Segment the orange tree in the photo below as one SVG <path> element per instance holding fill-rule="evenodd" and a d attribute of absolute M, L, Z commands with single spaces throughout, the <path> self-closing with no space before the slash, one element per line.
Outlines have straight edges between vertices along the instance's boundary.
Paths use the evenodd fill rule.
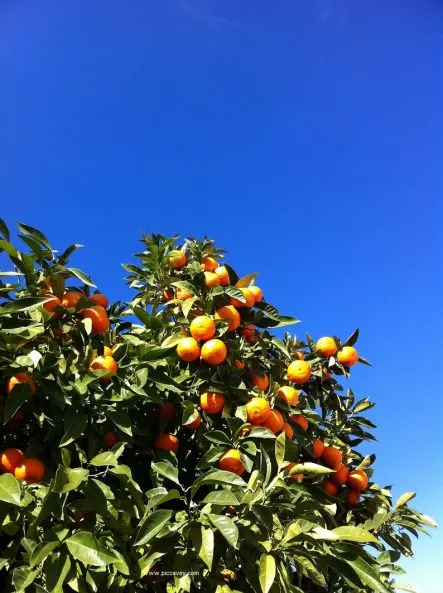
<path fill-rule="evenodd" d="M 72 592 L 101 591 L 232 592 L 394 592 L 400 554 L 411 555 L 411 534 L 415 536 L 434 521 L 407 505 L 414 493 L 404 494 L 393 507 L 389 488 L 377 485 L 373 473 L 374 455 L 363 457 L 357 448 L 363 440 L 372 440 L 373 423 L 362 414 L 374 405 L 342 388 L 356 362 L 365 363 L 355 348 L 358 332 L 343 342 L 335 336 L 301 342 L 287 333 L 281 340 L 270 331 L 296 322 L 265 301 L 253 274 L 239 279 L 233 268 L 223 263 L 223 252 L 210 241 L 189 240 L 178 246 L 176 237 L 143 236 L 137 265 L 124 265 L 134 296 L 132 302 L 111 305 L 81 270 L 69 266 L 69 258 L 78 245 L 56 253 L 41 232 L 25 225 L 18 225 L 25 252 L 12 245 L 7 227 L 2 222 L 0 248 L 11 263 L 1 272 L 0 339 L 1 438 L 0 444 L 0 591 Z"/>

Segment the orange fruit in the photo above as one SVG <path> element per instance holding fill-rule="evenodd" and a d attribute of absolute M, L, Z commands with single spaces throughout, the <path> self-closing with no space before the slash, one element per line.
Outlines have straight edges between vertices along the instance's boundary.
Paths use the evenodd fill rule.
<path fill-rule="evenodd" d="M 225 266 L 219 266 L 215 269 L 215 273 L 218 277 L 220 281 L 219 284 L 222 286 L 226 286 L 230 284 L 229 276 L 228 272 Z"/>
<path fill-rule="evenodd" d="M 253 294 L 256 303 L 262 301 L 263 297 L 263 295 L 262 291 L 258 286 L 252 285 L 248 287 L 250 292 Z"/>
<path fill-rule="evenodd" d="M 200 415 L 198 415 L 196 419 L 190 423 L 183 426 L 185 428 L 190 430 L 198 428 L 201 424 L 202 420 Z"/>
<path fill-rule="evenodd" d="M 242 287 L 238 289 L 242 292 L 246 302 L 243 302 L 237 299 L 233 298 L 230 299 L 233 306 L 237 308 L 250 308 L 254 306 L 255 302 L 255 298 L 253 294 L 249 288 Z"/>
<path fill-rule="evenodd" d="M 14 473 L 15 467 L 21 463 L 24 457 L 24 455 L 22 451 L 16 448 L 8 448 L 3 451 L 0 456 L 0 471 L 7 473 Z"/>
<path fill-rule="evenodd" d="M 31 396 L 35 394 L 36 389 L 36 385 L 31 375 L 25 372 L 20 372 L 13 375 L 8 379 L 6 387 L 7 394 L 10 395 L 14 387 L 19 384 L 28 384 L 31 390 Z"/>
<path fill-rule="evenodd" d="M 321 353 L 323 357 L 327 357 L 334 356 L 337 351 L 337 346 L 334 339 L 330 337 L 322 337 L 317 341 L 316 346 L 316 350 Z"/>
<path fill-rule="evenodd" d="M 78 302 L 81 298 L 85 298 L 85 294 L 80 291 L 66 291 L 62 298 L 62 305 L 66 308 L 75 308 Z"/>
<path fill-rule="evenodd" d="M 90 296 L 90 300 L 94 302 L 95 304 L 100 306 L 106 309 L 108 307 L 109 303 L 109 302 L 108 298 L 104 295 L 100 293 L 96 293 Z"/>
<path fill-rule="evenodd" d="M 113 356 L 113 349 L 111 347 L 105 346 L 104 345 L 103 354 L 105 356 Z"/>
<path fill-rule="evenodd" d="M 115 431 L 110 431 L 106 433 L 105 432 L 103 439 L 104 446 L 108 448 L 112 448 L 116 443 L 120 441 L 119 437 Z"/>
<path fill-rule="evenodd" d="M 358 504 L 360 500 L 360 493 L 358 490 L 354 490 L 350 489 L 346 496 L 346 503 L 350 506 L 354 506 Z"/>
<path fill-rule="evenodd" d="M 307 382 L 311 376 L 311 367 L 306 361 L 302 360 L 293 361 L 288 367 L 287 374 L 288 380 L 296 384 L 303 384 Z"/>
<path fill-rule="evenodd" d="M 313 453 L 313 457 L 317 460 L 321 458 L 325 449 L 325 445 L 324 445 L 323 441 L 322 441 L 318 439 L 313 439 L 312 442 Z"/>
<path fill-rule="evenodd" d="M 289 386 L 283 386 L 278 389 L 277 395 L 282 399 L 287 402 L 288 405 L 295 406 L 298 404 L 299 398 L 299 394 L 293 387 Z"/>
<path fill-rule="evenodd" d="M 37 459 L 33 458 L 23 458 L 21 462 L 15 467 L 14 474 L 17 479 L 21 479 L 25 480 L 30 484 L 39 482 L 43 479 L 45 472 L 45 467 L 41 461 Z"/>
<path fill-rule="evenodd" d="M 253 343 L 257 341 L 256 331 L 253 325 L 251 324 L 247 324 L 240 329 L 240 334 L 244 336 L 248 343 Z"/>
<path fill-rule="evenodd" d="M 167 421 L 170 422 L 174 419 L 176 415 L 176 411 L 174 405 L 170 402 L 167 401 L 157 407 L 157 414 L 162 418 Z"/>
<path fill-rule="evenodd" d="M 158 436 L 155 440 L 154 446 L 156 450 L 161 451 L 168 451 L 177 452 L 179 446 L 179 442 L 177 437 L 171 434 L 165 433 Z"/>
<path fill-rule="evenodd" d="M 203 315 L 195 317 L 190 325 L 190 332 L 193 338 L 197 340 L 205 341 L 211 339 L 215 334 L 216 330 L 216 326 L 214 321 L 210 317 Z"/>
<path fill-rule="evenodd" d="M 236 330 L 239 326 L 241 321 L 240 315 L 236 308 L 232 305 L 228 305 L 222 307 L 217 310 L 215 315 L 215 319 L 221 319 L 229 321 L 228 331 L 232 331 Z"/>
<path fill-rule="evenodd" d="M 237 369 L 244 369 L 245 367 L 245 363 L 243 361 L 236 359 L 234 362 L 235 365 Z"/>
<path fill-rule="evenodd" d="M 92 325 L 92 333 L 97 334 L 104 334 L 109 327 L 109 319 L 106 311 L 103 307 L 98 305 L 95 305 L 88 308 L 82 310 L 83 318 L 87 318 L 91 319 Z"/>
<path fill-rule="evenodd" d="M 354 348 L 349 346 L 345 346 L 338 352 L 337 357 L 338 361 L 342 364 L 349 367 L 355 365 L 358 361 L 359 356 L 357 350 Z"/>
<path fill-rule="evenodd" d="M 215 272 L 211 272 L 205 271 L 204 274 L 205 281 L 205 285 L 208 289 L 215 286 L 220 285 L 220 278 Z"/>
<path fill-rule="evenodd" d="M 174 269 L 178 270 L 182 268 L 187 262 L 187 258 L 184 252 L 180 250 L 177 250 L 175 254 L 171 255 L 169 258 L 169 263 Z"/>
<path fill-rule="evenodd" d="M 279 432 L 283 429 L 284 424 L 284 420 L 282 415 L 279 411 L 275 409 L 271 409 L 270 413 L 266 420 L 262 424 L 262 426 L 267 428 L 275 434 Z"/>
<path fill-rule="evenodd" d="M 292 428 L 289 423 L 284 423 L 283 426 L 283 430 L 288 438 L 291 440 L 292 440 L 294 436 L 294 432 Z"/>
<path fill-rule="evenodd" d="M 228 471 L 232 472 L 238 475 L 242 475 L 244 471 L 244 467 L 241 461 L 241 457 L 239 451 L 235 449 L 230 449 L 225 452 L 221 457 L 219 462 L 219 466 L 221 470 Z"/>
<path fill-rule="evenodd" d="M 194 296 L 192 292 L 189 290 L 185 288 L 178 288 L 175 295 L 175 298 L 179 300 L 184 301 Z"/>
<path fill-rule="evenodd" d="M 187 362 L 191 362 L 197 360 L 200 355 L 200 348 L 196 340 L 192 337 L 182 338 L 178 344 L 176 350 L 179 357 L 183 360 Z"/>
<path fill-rule="evenodd" d="M 163 296 L 166 301 L 169 301 L 173 299 L 174 297 L 173 292 L 170 290 L 165 289 L 163 292 Z"/>
<path fill-rule="evenodd" d="M 301 414 L 292 414 L 289 419 L 292 424 L 297 424 L 305 433 L 308 429 L 309 424 L 306 418 Z"/>
<path fill-rule="evenodd" d="M 217 269 L 218 265 L 218 262 L 212 257 L 208 256 L 203 258 L 202 263 L 204 267 L 204 270 L 211 272 L 213 272 Z"/>
<path fill-rule="evenodd" d="M 295 351 L 292 353 L 294 357 L 295 358 L 299 360 L 304 360 L 305 356 L 303 352 L 299 350 L 300 351 Z"/>
<path fill-rule="evenodd" d="M 264 398 L 258 397 L 253 397 L 246 405 L 246 409 L 248 420 L 251 424 L 259 425 L 263 424 L 267 419 L 271 413 L 271 409 L 268 402 Z"/>
<path fill-rule="evenodd" d="M 116 374 L 118 369 L 118 364 L 112 356 L 104 355 L 106 356 L 100 356 L 94 359 L 91 364 L 90 370 L 105 370 L 111 374 Z M 108 382 L 113 378 L 109 375 L 103 375 L 99 380 L 103 382 Z"/>
<path fill-rule="evenodd" d="M 333 469 L 338 470 L 342 463 L 342 453 L 338 449 L 334 447 L 329 446 L 325 448 L 322 457 L 323 462 L 329 467 Z"/>
<path fill-rule="evenodd" d="M 47 301 L 42 305 L 45 310 L 51 313 L 53 313 L 56 308 L 57 307 L 62 305 L 61 301 L 57 296 L 50 294 L 45 294 L 41 296 L 43 296 L 46 298 L 51 299 Z"/>
<path fill-rule="evenodd" d="M 347 467 L 343 465 L 342 464 L 330 478 L 332 482 L 338 486 L 340 486 L 346 484 L 349 473 L 349 471 Z"/>
<path fill-rule="evenodd" d="M 347 484 L 351 489 L 356 491 L 363 492 L 367 488 L 369 481 L 367 474 L 362 470 L 354 470 L 349 473 L 347 480 Z"/>
<path fill-rule="evenodd" d="M 207 364 L 212 365 L 217 365 L 223 363 L 226 358 L 227 354 L 227 349 L 225 344 L 221 340 L 217 339 L 211 339 L 203 344 L 201 351 L 201 357 Z"/>
<path fill-rule="evenodd" d="M 209 414 L 216 414 L 222 411 L 225 403 L 225 399 L 224 395 L 216 392 L 208 391 L 201 394 L 200 399 L 200 405 L 203 411 Z"/>
<path fill-rule="evenodd" d="M 294 474 L 288 477 L 298 483 L 304 482 L 303 481 L 303 474 Z M 297 464 L 298 463 L 290 463 L 285 467 L 284 471 L 287 472 L 291 471 Z"/>
<path fill-rule="evenodd" d="M 339 490 L 338 486 L 335 484 L 330 480 L 329 480 L 324 483 L 324 484 L 322 489 L 328 494 L 332 496 L 336 496 L 338 494 L 338 490 Z"/>
<path fill-rule="evenodd" d="M 258 374 L 252 372 L 250 373 L 249 374 L 249 379 L 252 387 L 256 387 L 263 391 L 267 390 L 269 386 L 269 379 L 268 375 L 264 373 Z"/>

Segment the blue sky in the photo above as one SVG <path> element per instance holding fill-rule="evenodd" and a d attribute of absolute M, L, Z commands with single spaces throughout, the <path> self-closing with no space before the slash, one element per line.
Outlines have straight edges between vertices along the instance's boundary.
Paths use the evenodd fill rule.
<path fill-rule="evenodd" d="M 10 224 L 17 220 L 42 228 L 58 248 L 77 241 L 88 246 L 74 261 L 93 275 L 102 290 L 115 300 L 123 295 L 120 263 L 131 259 L 140 231 L 212 237 L 229 251 L 229 262 L 241 272 L 259 271 L 266 298 L 284 312 L 304 320 L 296 330 L 318 336 L 336 333 L 345 337 L 358 325 L 361 329 L 360 352 L 374 363 L 372 370 L 362 366 L 353 372 L 352 385 L 359 396 L 370 395 L 378 404 L 372 416 L 378 427 L 376 479 L 382 484 L 394 484 L 395 497 L 407 490 L 418 491 L 416 506 L 443 523 L 440 494 L 443 488 L 441 430 L 442 265 L 443 125 L 443 4 L 436 0 L 390 0 L 371 2 L 344 0 L 307 0 L 272 2 L 261 0 L 115 1 L 3 0 L 0 5 L 0 122 L 0 213 Z M 421 587 L 423 593 L 437 593 L 441 579 L 442 534 L 416 544 L 416 560 L 406 562 L 408 580 Z"/>

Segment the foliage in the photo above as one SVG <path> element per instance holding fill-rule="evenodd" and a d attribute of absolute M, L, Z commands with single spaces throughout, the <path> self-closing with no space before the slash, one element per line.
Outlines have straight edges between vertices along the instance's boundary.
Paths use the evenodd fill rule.
<path fill-rule="evenodd" d="M 246 302 L 240 287 L 252 285 L 255 274 L 241 280 L 228 265 L 230 285 L 207 287 L 201 263 L 208 256 L 220 261 L 224 253 L 211 241 L 190 239 L 179 247 L 177 237 L 143 236 L 137 265 L 125 265 L 128 283 L 135 293 L 132 302 L 112 304 L 107 311 L 111 324 L 108 331 L 98 334 L 82 311 L 93 304 L 93 283 L 84 272 L 69 266 L 69 258 L 80 245 L 72 245 L 62 253 L 55 252 L 42 232 L 19 224 L 20 236 L 29 252 L 19 251 L 10 241 L 8 229 L 2 222 L 0 248 L 12 264 L 0 277 L 0 379 L 2 420 L 0 450 L 15 447 L 45 463 L 45 478 L 35 485 L 6 472 L 0 475 L 0 590 L 37 593 L 123 591 L 300 593 L 322 591 L 341 593 L 351 591 L 388 593 L 394 590 L 400 555 L 411 555 L 411 538 L 435 522 L 407 505 L 415 494 L 407 492 L 393 507 L 389 488 L 379 486 L 373 479 L 374 454 L 363 458 L 356 447 L 364 440 L 372 440 L 373 423 L 362 414 L 374 405 L 367 397 L 357 400 L 350 389 L 344 391 L 339 381 L 347 380 L 351 371 L 334 357 L 322 357 L 309 335 L 305 343 L 288 334 L 279 340 L 269 330 L 297 322 L 261 300 L 252 308 L 240 307 L 241 327 L 228 333 L 228 320 L 217 319 L 217 337 L 225 343 L 228 353 L 225 363 L 212 366 L 198 360 L 187 364 L 177 356 L 176 347 L 197 314 L 211 315 L 232 298 Z M 312 438 L 339 448 L 348 467 L 364 469 L 371 480 L 358 505 L 348 506 L 345 488 L 332 497 L 321 486 L 335 472 L 313 456 Z M 307 431 L 293 423 L 294 437 L 248 425 L 245 406 L 252 396 L 263 397 L 285 417 L 302 412 L 309 424 Z M 290 407 L 277 393 L 280 386 L 287 384 L 286 369 L 302 352 L 311 369 L 311 378 L 299 387 L 299 405 Z M 209 390 L 225 395 L 223 412 L 210 415 L 199 409 L 200 395 Z M 245 472 L 240 475 L 219 468 L 219 459 L 227 449 L 238 449 Z M 79 289 L 83 294 L 75 306 L 56 306 L 51 313 L 45 306 L 52 296 Z M 106 370 L 91 370 L 91 364 L 108 347 L 119 368 L 110 376 Z M 31 375 L 38 389 L 32 397 L 29 385 L 19 384 L 7 395 L 7 379 L 20 371 Z M 177 453 L 156 450 L 153 442 L 162 433 L 175 434 L 180 444 Z M 271 379 L 265 393 L 252 385 L 254 375 Z M 172 420 L 165 419 L 161 405 L 166 401 L 173 403 Z M 184 251 L 188 262 L 182 266 L 170 265 L 180 251 Z M 356 343 L 358 332 L 342 343 L 335 337 L 338 348 Z M 197 429 L 187 427 L 201 415 L 203 422 Z M 177 297 L 181 290 L 192 294 L 183 300 Z M 243 329 L 250 324 L 257 328 L 252 335 Z"/>

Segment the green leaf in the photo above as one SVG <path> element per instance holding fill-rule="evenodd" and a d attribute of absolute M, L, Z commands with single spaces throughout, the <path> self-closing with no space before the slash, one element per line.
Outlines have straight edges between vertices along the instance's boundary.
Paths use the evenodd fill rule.
<path fill-rule="evenodd" d="M 90 464 L 96 466 L 116 466 L 118 463 L 117 459 L 115 455 L 112 451 L 107 451 L 97 455 L 91 459 Z"/>
<path fill-rule="evenodd" d="M 212 530 L 208 528 L 204 528 L 202 525 L 201 532 L 200 547 L 196 548 L 197 553 L 200 558 L 205 564 L 208 567 L 209 571 L 212 569 L 212 565 L 214 552 L 214 534 Z"/>
<path fill-rule="evenodd" d="M 406 492 L 398 499 L 395 506 L 396 508 L 404 506 L 405 504 L 416 496 L 416 492 Z"/>
<path fill-rule="evenodd" d="M 108 417 L 115 425 L 120 431 L 132 437 L 132 424 L 131 420 L 128 415 L 124 410 L 120 409 L 116 409 L 114 410 L 108 410 L 107 415 Z"/>
<path fill-rule="evenodd" d="M 87 420 L 81 408 L 70 406 L 65 413 L 64 424 L 65 432 L 58 447 L 64 447 L 68 445 L 84 434 L 85 429 L 87 424 Z"/>
<path fill-rule="evenodd" d="M 54 487 L 54 492 L 67 493 L 73 490 L 77 490 L 81 483 L 87 480 L 89 473 L 88 469 L 80 468 L 73 468 L 73 469 L 63 466 L 59 466 L 56 473 Z"/>
<path fill-rule="evenodd" d="M 62 586 L 71 567 L 71 561 L 69 556 L 65 553 L 58 554 L 52 554 L 45 562 L 43 571 L 46 581 L 46 590 L 50 593 L 63 593 L 63 589 Z"/>
<path fill-rule="evenodd" d="M 192 494 L 193 496 L 199 487 L 205 484 L 215 484 L 228 485 L 239 486 L 245 489 L 247 485 L 241 477 L 228 471 L 218 470 L 214 470 L 200 476 L 194 483 L 192 489 Z"/>
<path fill-rule="evenodd" d="M 15 247 L 8 241 L 4 240 L 0 240 L 0 251 L 5 251 L 13 258 L 17 258 L 18 254 L 18 253 Z"/>
<path fill-rule="evenodd" d="M 21 499 L 20 488 L 19 484 L 15 477 L 11 474 L 8 473 L 0 475 L 0 501 L 17 506 L 20 506 Z"/>
<path fill-rule="evenodd" d="M 262 554 L 260 558 L 259 565 L 259 579 L 262 593 L 268 593 L 274 582 L 276 574 L 276 567 L 275 560 L 273 556 L 269 554 Z"/>
<path fill-rule="evenodd" d="M 28 400 L 31 395 L 31 387 L 27 384 L 23 383 L 21 384 L 17 384 L 13 389 L 10 395 L 6 398 L 4 410 L 3 414 L 4 418 L 3 419 L 4 423 L 8 422 L 22 405 L 22 404 Z"/>
<path fill-rule="evenodd" d="M 7 315 L 15 313 L 34 310 L 38 308 L 50 299 L 49 297 L 24 297 L 16 300 L 3 305 L 0 308 L 0 316 Z"/>
<path fill-rule="evenodd" d="M 156 536 L 169 521 L 173 514 L 173 511 L 169 510 L 157 510 L 146 516 L 142 521 L 135 537 L 134 545 L 144 545 Z"/>
<path fill-rule="evenodd" d="M 344 526 L 338 527 L 332 530 L 331 531 L 342 540 L 363 543 L 378 543 L 377 538 L 363 528 L 362 527 L 347 525 L 349 526 Z"/>
<path fill-rule="evenodd" d="M 29 568 L 25 567 L 20 567 L 13 570 L 13 581 L 16 593 L 21 593 L 31 584 L 32 584 L 38 574 L 38 570 L 33 571 L 29 571 Z"/>
<path fill-rule="evenodd" d="M 166 478 L 179 485 L 180 485 L 178 474 L 178 469 L 167 462 L 151 462 L 151 471 L 152 471 Z"/>
<path fill-rule="evenodd" d="M 275 458 L 277 463 L 279 467 L 281 466 L 285 458 L 286 442 L 286 436 L 285 432 L 283 432 L 276 438 L 275 447 Z"/>
<path fill-rule="evenodd" d="M 0 219 L 0 232 L 6 240 L 7 241 L 11 240 L 10 239 L 10 235 L 9 230 L 6 224 L 3 219 Z"/>
<path fill-rule="evenodd" d="M 369 590 L 375 593 L 392 593 L 392 590 L 388 589 L 380 580 L 377 574 L 370 564 L 365 561 L 361 556 L 358 556 L 356 550 L 345 555 L 339 553 L 340 557 L 346 561 L 352 568 L 363 584 L 367 586 Z"/>
<path fill-rule="evenodd" d="M 52 251 L 52 249 L 45 235 L 38 230 L 30 226 L 20 223 L 17 224 L 19 229 L 23 234 L 28 236 L 38 243 L 44 246 L 47 250 Z"/>
<path fill-rule="evenodd" d="M 148 314 L 142 307 L 138 306 L 134 306 L 132 309 L 134 313 L 140 321 L 144 324 L 146 328 L 151 329 L 162 329 L 162 320 L 154 316 Z"/>
<path fill-rule="evenodd" d="M 257 318 L 254 322 L 254 326 L 266 328 L 264 327 L 281 327 L 298 323 L 300 321 L 292 317 L 287 316 L 283 316 L 278 313 L 277 309 L 268 303 L 262 301 L 256 303 L 255 306 L 259 310 L 261 314 L 261 319 L 257 314 Z"/>
<path fill-rule="evenodd" d="M 260 273 L 252 273 L 243 277 L 236 282 L 236 287 L 239 288 L 244 287 L 248 287 L 251 283 L 259 274 Z"/>
<path fill-rule="evenodd" d="M 207 504 L 211 504 L 225 506 L 234 506 L 240 504 L 237 498 L 231 490 L 219 490 L 210 492 L 203 500 L 203 503 Z"/>
<path fill-rule="evenodd" d="M 47 556 L 60 545 L 60 541 L 52 541 L 50 542 L 42 542 L 37 545 L 32 552 L 31 557 L 29 563 L 31 569 L 35 567 L 39 564 L 42 563 Z"/>
<path fill-rule="evenodd" d="M 92 533 L 84 531 L 78 531 L 68 539 L 65 542 L 72 556 L 81 562 L 86 565 L 99 566 L 105 566 L 116 562 L 118 558 L 113 551 L 105 547 L 96 539 Z"/>
<path fill-rule="evenodd" d="M 96 287 L 96 286 L 88 276 L 83 272 L 79 269 L 75 268 L 67 268 L 67 269 L 72 275 L 76 277 L 80 280 L 85 284 L 91 287 Z"/>
<path fill-rule="evenodd" d="M 237 545 L 239 534 L 238 529 L 233 520 L 229 517 L 220 515 L 212 514 L 208 514 L 208 518 L 211 523 L 223 536 L 229 544 L 235 548 L 237 547 Z"/>
<path fill-rule="evenodd" d="M 343 344 L 342 347 L 348 346 L 352 346 L 357 342 L 359 335 L 359 329 L 357 328 L 347 339 Z"/>
<path fill-rule="evenodd" d="M 148 500 L 147 509 L 155 508 L 154 507 L 169 501 L 180 498 L 180 494 L 178 490 L 174 489 L 172 490 L 168 490 L 165 488 L 155 488 L 147 493 Z"/>

